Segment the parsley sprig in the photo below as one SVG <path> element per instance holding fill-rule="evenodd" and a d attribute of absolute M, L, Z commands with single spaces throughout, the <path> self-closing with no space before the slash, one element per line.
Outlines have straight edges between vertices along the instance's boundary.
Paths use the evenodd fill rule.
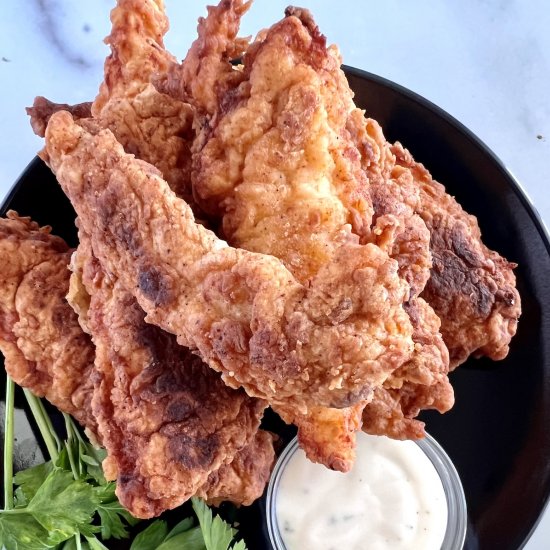
<path fill-rule="evenodd" d="M 105 541 L 128 538 L 132 527 L 139 522 L 120 503 L 115 495 L 116 483 L 105 480 L 101 464 L 106 455 L 105 450 L 97 448 L 84 438 L 70 416 L 63 413 L 67 438 L 62 442 L 54 429 L 41 400 L 24 388 L 25 396 L 50 456 L 49 461 L 13 474 L 14 382 L 7 376 L 4 454 L 4 508 L 0 513 L 0 548 L 7 550 L 39 550 L 52 548 L 56 550 L 108 550 Z M 213 516 L 212 511 L 202 500 L 192 498 L 192 505 L 198 520 L 186 518 L 169 530 L 167 523 L 161 519 L 152 522 L 136 536 L 131 545 L 132 550 L 247 550 L 244 541 L 233 542 L 238 532 L 218 516 Z"/>
<path fill-rule="evenodd" d="M 166 522 L 162 520 L 157 520 L 150 525 L 135 538 L 129 550 L 227 550 L 231 548 L 235 550 L 247 550 L 244 542 L 240 541 L 231 546 L 237 532 L 218 516 L 213 517 L 212 511 L 201 499 L 193 498 L 192 505 L 199 522 L 196 526 L 192 518 L 186 518 L 169 531 Z"/>
<path fill-rule="evenodd" d="M 0 540 L 6 550 L 58 548 L 106 548 L 96 535 L 100 532 L 102 539 L 129 537 L 128 528 L 138 522 L 120 504 L 115 494 L 115 483 L 105 481 L 100 463 L 105 457 L 105 451 L 94 447 L 91 443 L 85 440 L 69 415 L 64 414 L 67 439 L 62 442 L 55 431 L 42 401 L 27 390 L 23 390 L 50 455 L 50 461 L 22 471 L 13 476 L 13 382 L 8 378 L 6 397 L 6 416 L 4 470 L 5 509 L 0 514 Z"/>

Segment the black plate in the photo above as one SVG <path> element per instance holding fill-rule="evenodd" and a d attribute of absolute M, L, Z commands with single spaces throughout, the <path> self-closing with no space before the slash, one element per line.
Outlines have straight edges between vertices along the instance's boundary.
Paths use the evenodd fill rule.
<path fill-rule="evenodd" d="M 550 286 L 550 243 L 540 219 L 517 183 L 491 152 L 463 126 L 443 111 L 419 96 L 380 77 L 347 67 L 349 81 L 356 94 L 356 103 L 381 123 L 388 140 L 400 140 L 431 172 L 464 207 L 478 218 L 485 243 L 519 265 L 516 271 L 523 307 L 522 317 L 508 357 L 497 363 L 487 360 L 470 360 L 451 375 L 456 394 L 456 406 L 444 416 L 429 413 L 424 415 L 430 433 L 442 444 L 453 460 L 462 479 L 469 509 L 469 527 L 465 549 L 516 549 L 523 546 L 537 523 L 550 493 Z M 47 168 L 38 160 L 34 160 L 15 185 L 1 209 L 2 216 L 9 207 L 42 223 L 52 225 L 55 232 L 75 245 L 74 211 Z M 263 525 L 264 503 L 260 502 L 254 506 L 236 513 L 250 550 L 270 548 Z M 293 431 L 267 421 L 288 439 Z"/>

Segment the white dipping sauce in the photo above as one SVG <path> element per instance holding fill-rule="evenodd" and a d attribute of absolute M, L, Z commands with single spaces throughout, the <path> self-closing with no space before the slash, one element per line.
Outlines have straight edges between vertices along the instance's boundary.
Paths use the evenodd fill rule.
<path fill-rule="evenodd" d="M 357 439 L 357 459 L 352 471 L 345 474 L 333 471 L 309 461 L 301 449 L 297 449 L 282 473 L 275 501 L 276 515 L 281 536 L 288 550 L 405 550 L 439 550 L 445 535 L 447 520 L 447 502 L 441 480 L 432 463 L 416 443 L 409 441 L 397 441 L 384 437 L 359 433 Z"/>

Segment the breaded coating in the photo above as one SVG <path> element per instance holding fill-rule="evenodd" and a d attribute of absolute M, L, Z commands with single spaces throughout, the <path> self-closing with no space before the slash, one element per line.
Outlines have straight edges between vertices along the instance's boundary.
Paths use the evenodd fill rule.
<path fill-rule="evenodd" d="M 190 185 L 190 145 L 194 135 L 192 127 L 193 111 L 190 105 L 158 92 L 151 83 L 155 75 L 166 71 L 176 60 L 164 47 L 163 38 L 170 27 L 165 13 L 163 0 L 118 0 L 117 5 L 111 12 L 112 31 L 105 41 L 112 50 L 105 62 L 104 81 L 92 106 L 92 116 L 98 120 L 103 128 L 109 128 L 128 153 L 133 154 L 157 167 L 176 194 L 192 205 L 192 195 Z"/>
<path fill-rule="evenodd" d="M 244 387 L 249 395 L 265 399 L 273 404 L 291 405 L 306 413 L 309 405 L 340 407 L 350 406 L 369 395 L 412 350 L 412 328 L 402 305 L 408 286 L 397 277 L 397 264 L 375 246 L 348 245 L 343 254 L 311 280 L 307 288 L 297 282 L 280 261 L 272 257 L 229 247 L 212 233 L 196 223 L 189 207 L 174 195 L 155 168 L 125 153 L 110 131 L 85 128 L 74 122 L 69 112 L 58 112 L 51 117 L 46 134 L 46 148 L 42 155 L 52 168 L 77 211 L 83 232 L 90 236 L 94 253 L 106 273 L 112 274 L 132 293 L 147 314 L 147 320 L 176 335 L 180 344 L 195 349 L 211 367 L 222 372 L 223 380 L 232 387 Z"/>
<path fill-rule="evenodd" d="M 32 107 L 26 108 L 26 112 L 30 119 L 31 126 L 35 134 L 40 137 L 44 137 L 48 121 L 52 115 L 56 112 L 64 110 L 70 112 L 75 119 L 87 118 L 91 117 L 91 111 L 92 103 L 88 102 L 72 105 L 59 103 L 55 103 L 42 96 L 37 96 L 34 101 Z"/>
<path fill-rule="evenodd" d="M 453 391 L 447 376 L 449 368 L 449 354 L 440 332 L 440 320 L 430 306 L 419 296 L 429 279 L 432 260 L 430 249 L 430 232 L 421 217 L 416 213 L 420 203 L 420 192 L 409 170 L 398 165 L 377 122 L 354 113 L 348 122 L 348 126 L 361 153 L 363 167 L 368 177 L 370 193 L 372 197 L 376 221 L 374 231 L 375 241 L 398 261 L 400 275 L 410 284 L 410 293 L 405 308 L 414 327 L 413 338 L 415 349 L 409 362 L 396 370 L 374 394 L 372 401 L 366 406 L 363 416 L 363 430 L 370 434 L 385 435 L 400 439 L 412 439 L 424 436 L 424 423 L 414 419 L 422 409 L 436 409 L 443 414 L 454 405 Z"/>
<path fill-rule="evenodd" d="M 370 181 L 374 183 L 393 179 L 395 183 L 386 193 L 384 187 L 379 185 L 373 196 L 375 211 L 381 212 L 410 209 L 425 223 L 430 236 L 431 267 L 428 281 L 419 280 L 415 287 L 434 310 L 441 320 L 441 333 L 449 352 L 451 369 L 462 363 L 471 355 L 477 357 L 485 355 L 495 360 L 502 359 L 507 355 L 510 341 L 516 331 L 518 319 L 521 313 L 521 301 L 515 285 L 514 264 L 487 248 L 481 241 L 481 234 L 476 218 L 466 213 L 453 197 L 446 192 L 444 186 L 434 180 L 422 164 L 416 162 L 410 153 L 400 143 L 392 144 L 387 142 L 377 122 L 368 118 L 362 131 L 357 131 L 356 140 L 361 143 L 362 160 Z M 421 260 L 418 246 L 413 246 L 405 255 L 396 250 L 401 272 L 407 265 L 419 265 L 412 257 Z M 406 276 L 410 282 L 418 275 L 409 271 Z"/>
<path fill-rule="evenodd" d="M 245 54 L 238 87 L 216 88 L 219 105 L 194 146 L 193 190 L 201 208 L 222 219 L 223 234 L 231 245 L 277 256 L 301 283 L 305 284 L 323 266 L 333 262 L 336 251 L 346 246 L 352 235 L 357 242 L 374 241 L 398 261 L 400 274 L 411 286 L 406 308 L 416 310 L 414 302 L 428 279 L 431 265 L 428 228 L 413 210 L 416 195 L 396 197 L 395 190 L 403 190 L 403 186 L 394 181 L 400 175 L 384 171 L 375 179 L 363 169 L 361 149 L 365 147 L 365 138 L 358 139 L 366 126 L 363 112 L 355 108 L 336 47 L 328 47 L 308 11 L 288 8 L 285 19 L 261 33 Z M 286 422 L 297 424 L 300 443 L 309 458 L 335 469 L 346 471 L 352 466 L 355 431 L 361 427 L 361 406 L 346 409 L 334 410 L 311 408 L 305 416 L 283 407 L 275 407 Z M 443 412 L 453 405 L 452 389 L 447 379 L 448 356 L 436 323 L 425 323 L 418 313 L 415 319 L 414 351 L 406 366 L 393 365 L 401 374 L 389 377 L 387 384 L 394 389 L 404 384 L 403 372 L 411 379 L 423 379 L 427 385 L 445 384 L 444 398 L 429 403 Z M 204 51 L 204 65 L 225 73 L 222 55 L 217 65 L 213 59 L 218 52 Z M 211 35 L 202 37 L 202 42 L 225 43 Z M 225 29 L 224 25 L 206 24 L 205 29 Z M 430 370 L 433 376 L 422 376 L 416 370 Z M 201 98 L 190 97 L 190 103 L 200 104 Z M 376 429 L 367 422 L 364 429 L 371 432 Z M 218 11 L 210 11 L 209 17 L 219 17 Z M 371 234 L 373 213 L 377 225 Z M 180 74 L 185 74 L 186 59 Z M 423 304 L 422 313 L 430 306 Z"/>
<path fill-rule="evenodd" d="M 335 408 L 316 406 L 310 407 L 304 415 L 292 407 L 278 406 L 274 407 L 279 416 L 288 424 L 294 424 L 298 430 L 297 435 L 300 447 L 304 450 L 308 459 L 314 462 L 322 464 L 330 469 L 342 472 L 348 472 L 352 467 L 355 460 L 356 432 L 360 430 L 362 425 L 362 413 L 367 403 L 371 401 L 376 394 L 375 390 L 368 398 L 360 401 L 352 406 L 343 408 Z"/>
<path fill-rule="evenodd" d="M 254 438 L 249 444 L 236 454 L 231 462 L 222 466 L 217 470 L 211 473 L 205 485 L 199 489 L 196 495 L 206 500 L 208 504 L 217 506 L 226 500 L 243 505 L 250 505 L 262 495 L 270 477 L 275 457 L 273 441 L 277 437 L 264 430 L 258 430 Z"/>
<path fill-rule="evenodd" d="M 91 113 L 100 127 L 110 129 L 127 152 L 133 154 L 157 167 L 177 195 L 193 205 L 190 183 L 191 158 L 190 147 L 194 136 L 193 125 L 193 110 L 190 105 L 158 92 L 150 82 L 157 73 L 164 73 L 177 60 L 164 48 L 163 37 L 169 26 L 162 0 L 118 0 L 117 5 L 111 12 L 112 31 L 105 41 L 112 50 L 105 62 L 104 79 L 97 97 L 91 106 Z M 65 108 L 77 118 L 88 118 L 91 114 L 80 106 L 71 107 L 50 102 L 44 98 L 36 97 L 33 107 L 27 109 L 34 132 L 43 137 L 46 124 L 53 113 Z"/>
<path fill-rule="evenodd" d="M 376 227 L 374 231 L 377 244 L 388 250 L 389 254 L 398 261 L 400 275 L 407 280 L 411 289 L 409 300 L 416 298 L 423 290 L 430 276 L 432 260 L 429 244 L 431 233 L 417 211 L 420 201 L 420 193 L 409 170 L 397 165 L 395 157 L 391 152 L 382 130 L 377 122 L 355 112 L 348 122 L 348 128 L 352 134 L 354 142 L 361 152 L 361 162 L 369 183 L 369 190 L 373 204 Z"/>
<path fill-rule="evenodd" d="M 109 453 L 103 464 L 106 477 L 117 481 L 116 493 L 121 503 L 136 517 L 148 518 L 181 504 L 199 491 L 213 499 L 231 499 L 238 504 L 251 501 L 261 496 L 273 462 L 274 454 L 270 434 L 256 436 L 265 403 L 248 397 L 244 392 L 227 388 L 218 375 L 187 349 L 178 345 L 175 337 L 144 321 L 145 315 L 132 296 L 121 285 L 104 274 L 91 252 L 88 240 L 80 231 L 80 244 L 72 266 L 80 275 L 90 298 L 87 321 L 96 349 L 94 391 L 92 404 L 102 442 Z M 236 484 L 233 470 L 246 470 L 248 451 L 234 465 L 230 465 L 236 454 L 248 446 L 259 452 L 255 462 L 247 465 L 249 475 Z"/>
<path fill-rule="evenodd" d="M 286 18 L 260 34 L 244 56 L 242 70 L 236 75 L 227 52 L 236 50 L 234 41 L 238 28 L 240 2 L 222 2 L 218 7 L 209 9 L 208 17 L 199 23 L 199 34 L 180 70 L 180 90 L 187 90 L 189 101 L 205 111 L 209 118 L 194 146 L 192 182 L 195 197 L 200 207 L 221 221 L 223 233 L 230 245 L 278 257 L 300 283 L 305 284 L 344 250 L 348 243 L 358 244 L 359 233 L 369 231 L 372 208 L 358 152 L 350 141 L 345 121 L 355 107 L 344 75 L 340 69 L 341 60 L 336 48 L 326 49 L 325 41 L 308 11 L 288 9 Z M 311 407 L 305 415 L 291 406 L 274 407 L 284 421 L 297 425 L 300 444 L 310 459 L 341 471 L 349 471 L 354 459 L 355 433 L 361 426 L 361 405 L 340 410 Z M 191 75 L 196 71 L 209 75 L 199 88 Z M 346 262 L 330 269 L 345 272 Z M 208 95 L 207 84 L 218 102 Z"/>
<path fill-rule="evenodd" d="M 515 286 L 516 280 L 512 269 L 517 266 L 485 246 L 481 240 L 481 233 L 476 218 L 466 213 L 453 197 L 446 192 L 444 186 L 433 180 L 430 174 L 422 164 L 415 162 L 410 153 L 398 143 L 391 147 L 391 152 L 395 155 L 397 164 L 409 170 L 420 193 L 418 212 L 426 224 L 431 234 L 430 244 L 433 261 L 431 275 L 422 296 L 434 309 L 441 320 L 441 332 L 450 354 L 451 369 L 457 367 L 471 355 L 475 357 L 486 356 L 494 360 L 503 359 L 508 354 L 510 341 L 516 332 L 518 319 L 521 313 L 521 299 Z"/>
<path fill-rule="evenodd" d="M 407 309 L 414 327 L 413 338 L 415 342 L 415 353 L 410 361 L 395 371 L 385 382 L 381 388 L 375 389 L 373 398 L 363 411 L 363 431 L 375 435 L 383 435 L 397 439 L 417 439 L 425 436 L 424 423 L 416 419 L 421 410 L 434 409 L 444 414 L 454 405 L 454 393 L 447 376 L 449 363 L 448 352 L 439 332 L 440 320 L 429 305 L 421 297 L 409 302 Z"/>
<path fill-rule="evenodd" d="M 88 336 L 81 331 L 77 317 L 65 299 L 69 284 L 70 272 L 68 268 L 72 251 L 61 238 L 51 235 L 49 227 L 40 227 L 28 218 L 19 216 L 11 210 L 5 219 L 0 219 L 0 255 L 3 259 L 0 268 L 0 348 L 5 358 L 5 367 L 8 374 L 17 384 L 30 389 L 34 394 L 45 398 L 61 410 L 72 415 L 83 425 L 95 433 L 96 429 L 90 406 L 92 389 L 91 376 L 94 360 L 94 348 Z"/>
<path fill-rule="evenodd" d="M 289 15 L 259 36 L 244 55 L 243 80 L 237 88 L 228 88 L 220 98 L 218 110 L 194 147 L 192 182 L 195 196 L 205 211 L 223 218 L 222 233 L 232 245 L 279 257 L 294 275 L 302 281 L 310 280 L 325 265 L 334 263 L 334 256 L 348 245 L 355 246 L 361 238 L 369 233 L 373 211 L 359 152 L 351 140 L 345 123 L 355 107 L 344 73 L 340 70 L 341 58 L 335 47 L 328 47 L 308 11 L 287 10 Z"/>
<path fill-rule="evenodd" d="M 166 72 L 159 72 L 154 81 L 155 86 L 161 91 L 175 98 L 190 102 L 199 112 L 199 116 L 211 116 L 218 108 L 219 97 L 229 88 L 235 88 L 242 78 L 239 68 L 233 66 L 230 62 L 243 56 L 249 44 L 248 38 L 237 37 L 241 18 L 250 7 L 252 0 L 221 0 L 217 6 L 207 6 L 208 16 L 199 18 L 197 30 L 198 34 L 182 64 L 172 63 Z"/>

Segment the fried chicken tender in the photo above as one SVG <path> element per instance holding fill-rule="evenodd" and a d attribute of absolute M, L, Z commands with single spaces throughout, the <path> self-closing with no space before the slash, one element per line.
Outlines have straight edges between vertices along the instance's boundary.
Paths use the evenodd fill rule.
<path fill-rule="evenodd" d="M 242 69 L 236 72 L 229 61 L 243 46 L 243 40 L 236 38 L 240 19 L 248 5 L 233 1 L 209 8 L 207 18 L 199 21 L 199 35 L 181 66 L 166 76 L 172 87 L 208 117 L 194 147 L 193 189 L 199 206 L 223 221 L 223 232 L 232 246 L 277 256 L 301 283 L 305 283 L 325 265 L 332 261 L 336 248 L 350 240 L 358 241 L 351 235 L 347 212 L 336 192 L 344 194 L 359 180 L 361 190 L 364 185 L 358 154 L 347 144 L 344 128 L 347 112 L 354 107 L 335 51 L 326 52 L 324 40 L 307 12 L 299 12 L 303 20 L 293 16 L 263 32 L 245 55 Z M 346 409 L 310 407 L 306 415 L 292 407 L 278 405 L 276 410 L 284 420 L 297 426 L 300 444 L 310 459 L 341 471 L 349 471 L 354 459 L 355 435 L 361 424 L 362 402 Z M 367 195 L 357 199 L 356 218 L 372 216 Z M 319 141 L 328 140 L 331 153 L 323 156 Z M 264 80 L 267 72 L 273 76 L 269 91 Z M 323 188 L 332 185 L 334 193 Z M 322 120 L 329 110 L 328 121 Z"/>
<path fill-rule="evenodd" d="M 233 0 L 208 9 L 208 18 L 200 20 L 197 38 L 181 66 L 171 70 L 167 77 L 169 92 L 184 97 L 206 115 L 208 120 L 194 146 L 193 190 L 201 208 L 221 219 L 224 235 L 233 246 L 277 256 L 301 283 L 305 283 L 333 259 L 337 249 L 348 241 L 359 241 L 351 232 L 350 216 L 342 201 L 354 201 L 355 220 L 362 219 L 362 228 L 368 227 L 372 210 L 368 195 L 358 196 L 357 189 L 366 189 L 358 154 L 348 143 L 345 127 L 347 113 L 354 108 L 345 78 L 339 69 L 341 61 L 335 49 L 327 51 L 324 40 L 308 12 L 290 10 L 286 19 L 263 32 L 245 54 L 241 71 L 235 71 L 229 61 L 244 44 L 236 38 L 240 18 L 248 6 Z M 310 407 L 306 415 L 292 407 L 278 405 L 276 410 L 284 420 L 297 426 L 300 444 L 310 459 L 341 471 L 349 471 L 354 459 L 355 433 L 361 426 L 362 402 L 346 409 Z"/>
<path fill-rule="evenodd" d="M 485 355 L 495 360 L 502 359 L 508 354 L 510 341 L 517 329 L 517 321 L 521 313 L 521 301 L 515 285 L 514 264 L 487 248 L 481 241 L 481 234 L 476 218 L 466 213 L 453 197 L 446 193 L 444 186 L 434 180 L 422 164 L 415 162 L 411 154 L 398 143 L 392 145 L 387 142 L 378 123 L 369 118 L 360 139 L 363 162 L 370 179 L 381 181 L 391 172 L 400 174 L 390 194 L 374 200 L 375 210 L 384 211 L 390 203 L 398 206 L 407 205 L 423 220 L 430 234 L 430 252 L 433 262 L 428 279 L 420 295 L 429 303 L 441 320 L 441 333 L 450 355 L 450 369 L 455 368 L 471 355 L 478 357 Z M 409 260 L 400 261 L 400 266 L 410 264 Z M 415 276 L 409 272 L 409 279 Z M 413 253 L 418 256 L 416 247 Z"/>
<path fill-rule="evenodd" d="M 112 50 L 105 62 L 105 77 L 94 103 L 74 106 L 53 103 L 42 97 L 37 97 L 32 107 L 27 109 L 34 132 L 43 137 L 47 122 L 53 113 L 62 110 L 68 110 L 77 118 L 89 118 L 91 114 L 101 127 L 110 129 L 128 153 L 133 154 L 157 167 L 177 195 L 194 206 L 190 184 L 191 157 L 190 146 L 194 137 L 193 125 L 193 110 L 190 105 L 158 92 L 151 83 L 155 74 L 165 72 L 177 60 L 164 48 L 163 37 L 169 26 L 162 0 L 118 0 L 117 5 L 111 12 L 112 31 L 105 41 Z"/>
<path fill-rule="evenodd" d="M 309 405 L 347 407 L 366 397 L 388 377 L 387 369 L 403 362 L 402 355 L 410 355 L 412 326 L 401 306 L 408 287 L 397 277 L 397 265 L 374 245 L 346 247 L 345 253 L 311 280 L 307 288 L 299 284 L 276 258 L 229 247 L 212 233 L 196 223 L 189 207 L 172 193 L 155 168 L 125 153 L 110 131 L 79 126 L 66 111 L 51 116 L 46 133 L 46 148 L 43 154 L 77 211 L 83 231 L 90 236 L 93 250 L 106 273 L 112 274 L 132 293 L 147 314 L 146 320 L 177 336 L 180 344 L 195 349 L 211 367 L 221 372 L 224 382 L 232 387 L 244 387 L 249 395 L 265 399 L 273 404 L 291 405 L 306 413 Z M 339 263 L 346 263 L 345 273 L 341 272 Z"/>
<path fill-rule="evenodd" d="M 466 213 L 453 197 L 446 193 L 444 186 L 433 180 L 423 165 L 415 162 L 411 154 L 398 143 L 392 145 L 387 142 L 378 123 L 369 119 L 364 130 L 369 139 L 363 139 L 362 155 L 369 177 L 379 181 L 389 172 L 398 173 L 397 185 L 389 195 L 389 201 L 383 197 L 375 201 L 375 209 L 384 210 L 390 201 L 398 205 L 409 205 L 425 224 L 430 234 L 430 250 L 433 260 L 429 278 L 421 295 L 434 309 L 441 320 L 441 332 L 450 354 L 450 367 L 454 368 L 463 362 L 471 355 L 478 357 L 484 355 L 496 360 L 504 358 L 508 353 L 510 341 L 517 329 L 517 321 L 521 313 L 521 300 L 515 287 L 514 264 L 504 259 L 497 253 L 488 249 L 481 241 L 481 234 L 476 218 Z"/>
<path fill-rule="evenodd" d="M 333 259 L 335 252 L 350 242 L 354 244 L 369 231 L 373 211 L 358 153 L 346 129 L 346 120 L 354 107 L 351 91 L 340 68 L 341 58 L 335 46 L 328 47 L 308 11 L 289 9 L 287 17 L 260 35 L 245 53 L 239 86 L 220 91 L 219 106 L 194 149 L 193 189 L 198 201 L 206 211 L 223 218 L 223 234 L 235 245 L 281 258 L 292 272 L 302 280 L 308 280 Z"/>
<path fill-rule="evenodd" d="M 194 135 L 192 127 L 193 119 L 193 110 L 190 105 L 158 92 L 150 82 L 156 74 L 166 72 L 175 59 L 164 47 L 163 37 L 170 27 L 165 13 L 163 0 L 118 0 L 117 5 L 111 12 L 112 31 L 105 41 L 111 48 L 111 53 L 106 60 L 104 81 L 92 106 L 92 114 L 100 123 L 103 128 L 109 128 L 128 153 L 133 154 L 157 167 L 176 194 L 192 205 L 193 201 L 190 185 L 190 145 Z"/>
<path fill-rule="evenodd" d="M 307 413 L 301 413 L 292 407 L 278 406 L 273 408 L 285 422 L 294 424 L 298 430 L 297 436 L 299 444 L 306 454 L 307 458 L 313 462 L 322 464 L 330 469 L 342 472 L 348 472 L 352 467 L 355 460 L 356 432 L 360 430 L 362 425 L 362 413 L 367 403 L 372 399 L 377 390 L 374 390 L 374 394 L 350 407 L 342 408 L 335 408 L 316 406 L 310 407 Z"/>
<path fill-rule="evenodd" d="M 369 182 L 369 191 L 372 199 L 376 226 L 375 232 L 377 244 L 388 250 L 389 254 L 398 261 L 400 274 L 409 283 L 411 290 L 409 300 L 418 297 L 429 279 L 432 260 L 429 244 L 430 240 L 430 232 L 423 220 L 417 213 L 420 201 L 420 193 L 409 170 L 397 165 L 395 157 L 391 152 L 380 125 L 376 121 L 364 117 L 364 113 L 354 112 L 348 122 L 348 128 L 352 134 L 353 140 L 361 154 L 361 162 Z"/>
<path fill-rule="evenodd" d="M 19 216 L 11 210 L 5 219 L 0 219 L 0 249 L 3 260 L 0 269 L 0 349 L 5 357 L 5 367 L 8 374 L 16 383 L 31 390 L 34 394 L 44 397 L 59 409 L 72 415 L 84 426 L 96 434 L 96 424 L 90 408 L 92 388 L 91 377 L 94 360 L 94 348 L 88 336 L 82 332 L 76 315 L 64 298 L 69 286 L 70 273 L 68 266 L 72 252 L 61 238 L 51 235 L 49 227 L 40 227 L 28 218 Z"/>
<path fill-rule="evenodd" d="M 429 279 L 432 262 L 430 247 L 430 232 L 421 217 L 416 213 L 420 203 L 420 192 L 409 170 L 397 164 L 378 123 L 356 112 L 348 120 L 348 127 L 361 154 L 363 167 L 367 175 L 375 213 L 375 228 L 376 242 L 398 261 L 400 275 L 410 284 L 410 294 L 405 307 L 414 327 L 413 338 L 415 350 L 409 362 L 395 371 L 374 394 L 374 398 L 366 407 L 363 414 L 363 430 L 370 434 L 385 435 L 399 439 L 415 439 L 425 436 L 424 423 L 415 419 L 422 409 L 435 409 L 442 413 L 450 409 L 454 403 L 453 391 L 447 376 L 449 368 L 449 353 L 440 333 L 440 320 L 430 306 L 419 296 Z"/>
<path fill-rule="evenodd" d="M 89 307 L 86 314 L 86 327 L 90 330 L 96 349 L 94 382 L 95 386 L 92 403 L 100 435 L 108 454 L 103 464 L 106 477 L 117 481 L 117 495 L 121 503 L 136 517 L 145 518 L 157 516 L 164 510 L 176 507 L 197 493 L 217 502 L 230 499 L 239 504 L 249 503 L 262 495 L 274 458 L 272 436 L 267 433 L 257 434 L 265 403 L 248 397 L 244 392 L 230 389 L 223 383 L 218 375 L 187 349 L 179 346 L 173 336 L 144 321 L 145 315 L 132 296 L 117 282 L 105 275 L 92 255 L 88 239 L 80 232 L 81 242 L 73 260 L 74 276 L 80 277 L 89 295 Z M 253 463 L 249 458 L 252 452 L 258 453 Z M 234 478 L 241 471 L 245 474 L 239 481 Z"/>
<path fill-rule="evenodd" d="M 448 378 L 449 359 L 448 352 L 439 332 L 440 320 L 429 305 L 421 297 L 410 301 L 406 308 L 414 327 L 413 338 L 415 342 L 415 353 L 409 362 L 395 371 L 380 388 L 375 389 L 373 398 L 363 410 L 363 431 L 375 435 L 383 435 L 397 439 L 418 439 L 425 436 L 424 423 L 416 419 L 421 410 L 432 409 L 444 413 L 454 406 L 454 393 Z"/>
<path fill-rule="evenodd" d="M 332 262 L 335 251 L 344 246 L 350 226 L 355 236 L 369 241 L 373 208 L 371 194 L 377 199 L 393 185 L 387 176 L 370 186 L 362 167 L 355 125 L 365 126 L 363 113 L 355 107 L 349 87 L 340 66 L 341 60 L 336 47 L 326 48 L 325 41 L 308 11 L 288 8 L 285 19 L 262 33 L 245 54 L 240 78 L 224 91 L 217 85 L 218 106 L 194 147 L 193 188 L 200 207 L 222 219 L 224 234 L 231 245 L 278 256 L 299 281 L 306 283 L 322 266 Z M 346 472 L 353 462 L 354 434 L 361 426 L 363 404 L 340 410 L 311 408 L 305 416 L 280 405 L 276 409 L 286 422 L 297 424 L 300 443 L 309 458 Z M 428 231 L 425 224 L 411 209 L 399 208 L 392 196 L 393 211 L 386 209 L 384 218 L 379 217 L 376 229 L 381 235 L 384 225 L 383 241 L 389 241 L 389 254 L 398 259 L 401 274 L 411 286 L 410 301 L 424 288 L 431 265 Z M 415 349 L 412 358 L 387 381 L 394 390 L 403 386 L 405 377 L 431 385 L 439 384 L 437 393 L 446 399 L 427 401 L 424 394 L 421 403 L 446 411 L 453 404 L 452 389 L 447 379 L 448 355 L 438 330 L 438 323 L 425 323 L 420 313 L 435 316 L 425 303 L 419 306 L 407 305 L 409 311 L 415 310 Z M 225 52 L 192 47 L 180 71 L 180 77 L 185 78 L 189 57 L 193 66 L 216 67 L 221 74 L 230 71 Z M 220 22 L 200 25 L 198 43 L 227 44 L 227 37 L 218 38 L 207 33 L 225 31 L 228 26 Z M 227 17 L 221 6 L 208 12 L 211 19 Z M 200 105 L 202 98 L 190 96 L 189 102 Z M 366 422 L 365 430 L 374 431 L 373 422 Z M 230 39 L 237 33 L 233 24 Z M 434 376 L 421 375 L 429 369 Z"/>
<path fill-rule="evenodd" d="M 461 364 L 471 355 L 477 357 L 486 356 L 494 360 L 503 359 L 508 354 L 510 341 L 516 332 L 518 319 L 521 313 L 521 300 L 515 285 L 513 270 L 516 266 L 485 246 L 481 240 L 481 233 L 476 218 L 466 213 L 453 197 L 446 193 L 444 186 L 434 180 L 422 164 L 415 162 L 410 153 L 397 142 L 390 150 L 395 155 L 397 164 L 409 170 L 420 193 L 418 212 L 426 224 L 431 234 L 431 252 L 434 260 L 430 278 L 422 295 L 434 309 L 441 319 L 441 331 L 445 342 L 449 349 L 452 369 Z"/>

